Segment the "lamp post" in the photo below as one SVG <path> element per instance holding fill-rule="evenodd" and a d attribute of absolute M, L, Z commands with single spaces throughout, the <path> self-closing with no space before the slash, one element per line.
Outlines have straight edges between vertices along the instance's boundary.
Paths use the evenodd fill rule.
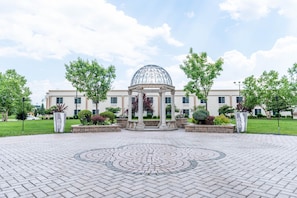
<path fill-rule="evenodd" d="M 24 113 L 25 113 L 24 110 L 24 105 L 25 99 L 23 96 L 22 101 L 22 132 L 24 132 L 24 120 L 25 118 Z"/>
<path fill-rule="evenodd" d="M 278 122 L 278 134 L 280 134 L 280 114 L 279 101 L 279 97 L 277 96 L 275 96 L 276 103 L 277 107 L 278 119 L 277 118 Z"/>
<path fill-rule="evenodd" d="M 78 96 L 77 98 L 78 95 L 77 90 L 76 88 L 76 93 L 75 102 L 76 108 L 75 119 L 79 118 L 78 117 L 78 112 L 77 111 L 79 110 L 77 110 Z"/>
<path fill-rule="evenodd" d="M 238 88 L 239 92 L 239 98 L 238 103 L 241 102 L 242 102 L 241 99 L 241 92 L 240 94 L 241 90 L 241 81 L 236 82 L 235 80 L 234 83 L 236 85 L 238 85 L 239 89 Z"/>

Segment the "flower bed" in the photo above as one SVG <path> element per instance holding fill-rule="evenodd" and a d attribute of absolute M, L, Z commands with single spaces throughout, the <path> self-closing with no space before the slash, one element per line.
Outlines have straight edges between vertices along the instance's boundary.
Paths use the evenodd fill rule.
<path fill-rule="evenodd" d="M 72 125 L 71 128 L 71 132 L 74 133 L 87 133 L 92 132 L 90 133 L 97 132 L 120 132 L 121 130 L 120 126 L 115 124 L 113 125 Z"/>
<path fill-rule="evenodd" d="M 189 125 L 185 125 L 185 131 L 188 132 L 197 132 L 214 133 L 234 133 L 235 131 L 235 126 L 231 125 L 203 125 L 191 124 L 187 124 Z"/>

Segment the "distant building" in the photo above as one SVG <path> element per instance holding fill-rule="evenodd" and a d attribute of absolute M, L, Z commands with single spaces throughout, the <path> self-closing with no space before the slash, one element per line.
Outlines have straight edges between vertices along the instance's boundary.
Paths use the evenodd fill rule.
<path fill-rule="evenodd" d="M 78 92 L 74 90 L 49 90 L 46 95 L 46 107 L 47 109 L 60 103 L 65 103 L 68 107 L 67 111 L 66 109 L 67 116 L 72 116 L 76 115 L 79 111 L 87 109 L 91 111 L 95 114 L 95 104 L 82 93 Z M 208 109 L 211 115 L 215 116 L 218 115 L 218 110 L 221 106 L 226 105 L 236 108 L 237 103 L 243 99 L 238 96 L 238 90 L 211 90 L 208 97 Z M 107 93 L 107 100 L 99 103 L 99 112 L 105 112 L 107 107 L 119 107 L 122 109 L 118 114 L 118 116 L 124 113 L 128 108 L 128 90 L 112 90 Z M 195 106 L 205 105 L 205 101 L 199 99 L 194 95 L 192 94 L 187 97 L 185 91 L 181 90 L 175 90 L 174 100 L 176 108 L 180 111 L 179 112 L 187 115 L 191 117 Z M 153 111 L 153 116 L 160 116 L 160 95 L 157 93 L 148 93 L 145 95 L 152 100 L 154 112 Z M 170 105 L 172 100 L 170 93 L 165 95 L 165 101 L 166 105 Z M 264 111 L 260 108 L 256 108 L 252 111 L 254 115 L 260 114 L 264 114 Z M 137 95 L 136 93 L 131 95 L 134 96 L 131 100 Z"/>

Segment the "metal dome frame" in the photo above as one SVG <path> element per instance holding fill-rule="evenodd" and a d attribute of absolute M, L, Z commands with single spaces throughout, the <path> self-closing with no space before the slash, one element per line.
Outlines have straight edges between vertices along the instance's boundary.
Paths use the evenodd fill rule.
<path fill-rule="evenodd" d="M 163 68 L 159 66 L 155 65 L 146 65 L 136 71 L 131 81 L 130 87 L 131 86 L 142 84 L 161 84 L 168 85 L 172 86 L 172 80 L 170 76 L 167 71 Z"/>

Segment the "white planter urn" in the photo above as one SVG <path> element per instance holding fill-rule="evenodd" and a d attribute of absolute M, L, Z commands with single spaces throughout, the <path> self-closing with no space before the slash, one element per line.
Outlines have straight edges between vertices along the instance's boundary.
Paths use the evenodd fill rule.
<path fill-rule="evenodd" d="M 63 112 L 54 112 L 53 116 L 54 115 L 53 119 L 54 117 L 54 131 L 57 132 L 64 132 L 65 125 L 66 119 L 66 114 Z"/>
<path fill-rule="evenodd" d="M 236 124 L 236 128 L 238 133 L 246 132 L 247 130 L 248 114 L 248 112 L 236 112 L 235 114 Z"/>

